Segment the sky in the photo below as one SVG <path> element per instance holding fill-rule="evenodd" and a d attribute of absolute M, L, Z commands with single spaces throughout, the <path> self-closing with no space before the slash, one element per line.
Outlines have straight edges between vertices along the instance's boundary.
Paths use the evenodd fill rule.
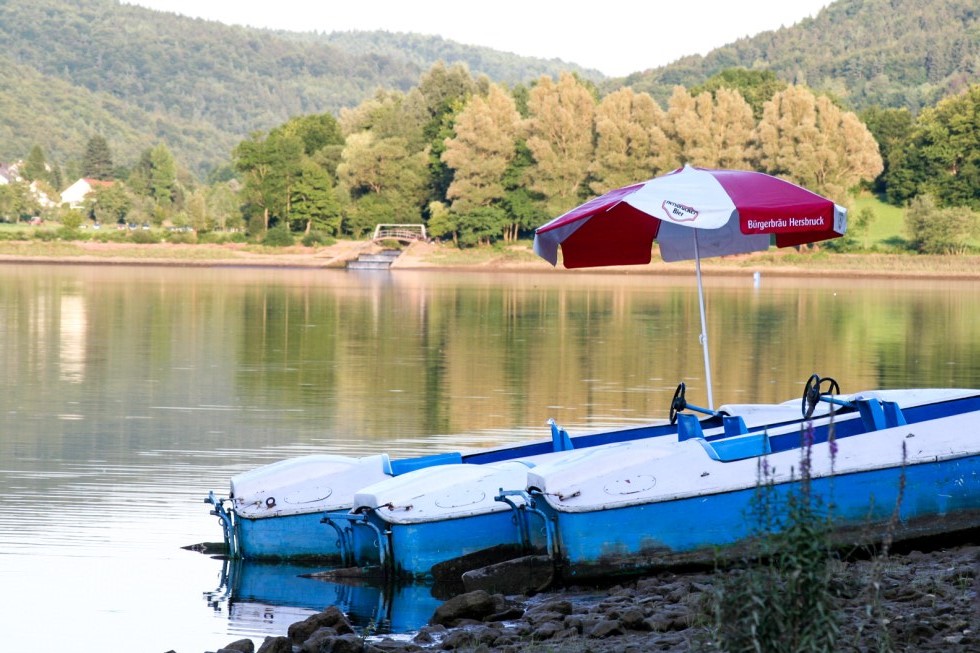
<path fill-rule="evenodd" d="M 587 4 L 536 0 L 493 0 L 480 4 L 459 0 L 368 0 L 340 2 L 306 0 L 122 0 L 127 3 L 223 23 L 302 32 L 315 31 L 381 30 L 436 35 L 467 45 L 484 46 L 521 55 L 548 59 L 557 58 L 616 77 L 663 65 L 690 54 L 703 54 L 740 38 L 790 25 L 817 14 L 830 0 L 645 0 L 602 0 Z"/>

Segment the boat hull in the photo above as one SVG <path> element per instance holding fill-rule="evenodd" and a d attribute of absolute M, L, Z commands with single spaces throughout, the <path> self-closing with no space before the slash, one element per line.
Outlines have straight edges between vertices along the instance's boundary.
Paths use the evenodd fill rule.
<path fill-rule="evenodd" d="M 555 525 L 556 540 L 560 551 L 556 562 L 564 578 L 577 579 L 630 575 L 683 564 L 707 564 L 739 558 L 749 552 L 758 525 L 750 514 L 758 491 L 754 488 L 719 495 L 582 513 L 561 513 L 548 508 L 543 509 Z M 973 457 L 915 466 L 905 469 L 904 496 L 899 501 L 899 488 L 903 486 L 902 469 L 889 469 L 813 480 L 811 490 L 822 506 L 833 505 L 827 517 L 835 545 L 857 545 L 878 542 L 887 531 L 897 540 L 959 531 L 980 525 L 980 456 Z M 790 492 L 799 492 L 799 483 L 776 485 L 771 500 L 784 505 Z M 893 524 L 896 505 L 900 510 Z"/>
<path fill-rule="evenodd" d="M 727 461 L 704 455 L 712 443 L 687 441 L 668 449 L 652 443 L 632 443 L 602 451 L 588 452 L 529 471 L 529 491 L 552 529 L 552 556 L 565 577 L 588 577 L 632 574 L 676 564 L 710 563 L 743 555 L 756 534 L 785 528 L 790 494 L 808 498 L 817 518 L 825 518 L 833 542 L 842 546 L 880 542 L 886 535 L 895 540 L 953 532 L 980 526 L 980 413 L 972 412 L 890 428 L 759 457 Z M 761 519 L 759 507 L 765 506 L 769 519 Z"/>
<path fill-rule="evenodd" d="M 339 564 L 341 560 L 341 552 L 336 531 L 322 523 L 322 513 L 316 512 L 257 519 L 237 517 L 235 525 L 240 557 L 246 560 L 265 561 L 289 560 L 296 562 L 317 562 L 325 564 Z"/>

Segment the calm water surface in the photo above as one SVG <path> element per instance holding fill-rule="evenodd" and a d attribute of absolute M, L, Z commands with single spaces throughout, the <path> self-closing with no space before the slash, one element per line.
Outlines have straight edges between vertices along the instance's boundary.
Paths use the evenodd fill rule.
<path fill-rule="evenodd" d="M 221 538 L 203 498 L 210 489 L 225 496 L 230 476 L 264 463 L 313 452 L 402 455 L 481 447 L 546 436 L 549 416 L 574 432 L 665 418 L 676 383 L 687 382 L 689 402 L 706 401 L 693 278 L 603 274 L 492 274 L 402 271 L 378 272 L 5 265 L 0 268 L 0 338 L 3 367 L 0 445 L 0 630 L 6 650 L 140 651 L 190 653 L 216 649 L 236 638 L 284 634 L 287 625 L 333 602 L 346 608 L 363 627 L 372 621 L 397 632 L 414 628 L 438 602 L 423 588 L 401 588 L 393 593 L 299 579 L 292 568 L 232 566 L 180 547 Z M 742 277 L 706 279 L 715 403 L 783 400 L 798 397 L 810 373 L 836 377 L 845 391 L 909 386 L 980 387 L 980 284 L 969 282 L 763 280 L 756 288 L 749 270 Z"/>

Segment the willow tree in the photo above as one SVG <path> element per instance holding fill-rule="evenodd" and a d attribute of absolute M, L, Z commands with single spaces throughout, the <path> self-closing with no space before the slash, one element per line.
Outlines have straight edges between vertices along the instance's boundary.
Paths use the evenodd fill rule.
<path fill-rule="evenodd" d="M 760 166 L 769 173 L 787 178 L 813 191 L 843 202 L 851 189 L 862 181 L 871 181 L 881 172 L 883 165 L 877 143 L 868 129 L 854 113 L 844 111 L 825 96 L 817 96 L 803 86 L 790 86 L 766 103 L 757 130 Z"/>
<path fill-rule="evenodd" d="M 601 194 L 613 189 L 656 176 L 676 166 L 677 156 L 675 146 L 663 130 L 667 115 L 648 93 L 635 93 L 631 88 L 623 88 L 606 96 L 598 105 L 595 118 L 596 143 L 594 158 L 589 170 L 591 175 L 589 186 L 592 192 Z"/>
<path fill-rule="evenodd" d="M 499 206 L 505 195 L 503 183 L 504 173 L 516 156 L 516 141 L 521 123 L 513 98 L 501 87 L 493 85 L 485 96 L 473 96 L 456 118 L 454 126 L 454 137 L 446 139 L 441 159 L 453 171 L 452 180 L 446 192 L 446 199 L 451 202 L 450 209 L 457 217 L 457 229 L 465 229 L 466 215 L 478 207 Z M 518 226 L 512 223 L 503 230 L 505 240 L 516 238 Z M 501 218 L 506 224 L 506 217 L 501 208 Z"/>
<path fill-rule="evenodd" d="M 751 156 L 755 125 L 752 109 L 736 89 L 720 88 L 713 93 L 705 91 L 693 97 L 684 87 L 676 87 L 668 103 L 666 131 L 679 153 L 679 162 L 711 168 L 746 169 L 751 167 Z"/>
<path fill-rule="evenodd" d="M 557 83 L 548 77 L 542 77 L 529 93 L 528 104 L 529 117 L 526 122 L 527 136 L 526 144 L 535 162 L 527 171 L 527 184 L 532 191 L 542 194 L 545 211 L 552 215 L 557 215 L 573 206 L 582 199 L 587 175 L 593 155 L 593 125 L 596 101 L 590 91 L 571 74 L 566 73 L 561 75 Z"/>

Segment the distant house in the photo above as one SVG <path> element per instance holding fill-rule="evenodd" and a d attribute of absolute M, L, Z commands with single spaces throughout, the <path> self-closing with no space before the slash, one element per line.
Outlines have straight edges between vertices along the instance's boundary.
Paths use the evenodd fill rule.
<path fill-rule="evenodd" d="M 50 198 L 47 193 L 42 190 L 38 185 L 37 181 L 32 181 L 29 186 L 30 190 L 42 208 L 53 208 L 59 204 Z"/>
<path fill-rule="evenodd" d="M 15 165 L 0 163 L 0 185 L 6 185 L 18 181 L 20 178 L 16 171 Z"/>
<path fill-rule="evenodd" d="M 61 199 L 63 204 L 67 204 L 70 208 L 81 208 L 84 204 L 86 196 L 97 188 L 111 186 L 113 182 L 87 178 L 81 178 L 72 184 L 61 193 Z"/>

